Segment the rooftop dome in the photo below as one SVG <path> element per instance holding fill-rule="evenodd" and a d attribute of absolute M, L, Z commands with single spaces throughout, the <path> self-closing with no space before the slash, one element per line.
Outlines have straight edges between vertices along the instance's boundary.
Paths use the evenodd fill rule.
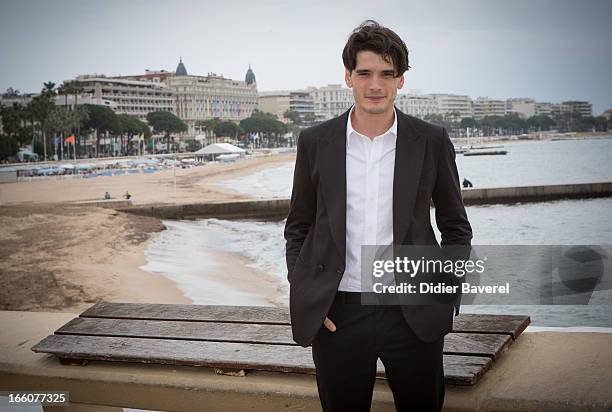
<path fill-rule="evenodd" d="M 249 67 L 246 74 L 245 79 L 246 84 L 248 85 L 256 83 L 256 80 L 255 75 L 249 64 Z"/>
<path fill-rule="evenodd" d="M 182 57 L 181 57 L 175 73 L 176 76 L 187 76 L 188 74 L 186 69 L 185 66 L 182 61 Z"/>

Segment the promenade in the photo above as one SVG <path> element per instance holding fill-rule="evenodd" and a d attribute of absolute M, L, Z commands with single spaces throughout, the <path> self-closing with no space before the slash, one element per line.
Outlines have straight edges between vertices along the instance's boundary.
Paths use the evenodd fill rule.
<path fill-rule="evenodd" d="M 155 410 L 262 411 L 280 410 L 293 411 L 320 411 L 315 379 L 313 375 L 273 372 L 252 372 L 243 377 L 218 375 L 208 368 L 199 367 L 93 361 L 84 366 L 61 365 L 55 356 L 33 353 L 29 348 L 77 315 L 76 313 L 22 312 L 0 311 L 0 326 L 10 327 L 11 333 L 0 335 L 0 385 L 5 390 L 68 390 L 73 407 L 61 410 L 66 412 L 88 410 L 99 412 L 121 411 L 121 407 Z M 506 411 L 569 412 L 608 411 L 612 406 L 612 374 L 612 333 L 597 333 L 532 332 L 523 334 L 476 386 L 469 387 L 447 386 L 444 411 Z M 372 408 L 376 411 L 394 411 L 392 395 L 386 383 L 379 379 L 375 386 Z M 103 405 L 107 407 L 93 409 L 91 405 Z M 46 408 L 45 411 L 54 411 L 60 408 Z"/>

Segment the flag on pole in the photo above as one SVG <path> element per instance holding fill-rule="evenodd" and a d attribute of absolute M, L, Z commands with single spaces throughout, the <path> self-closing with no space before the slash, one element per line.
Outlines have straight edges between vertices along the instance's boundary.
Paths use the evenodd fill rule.
<path fill-rule="evenodd" d="M 65 142 L 68 143 L 75 143 L 75 136 L 73 135 L 71 135 L 66 138 L 65 137 Z"/>

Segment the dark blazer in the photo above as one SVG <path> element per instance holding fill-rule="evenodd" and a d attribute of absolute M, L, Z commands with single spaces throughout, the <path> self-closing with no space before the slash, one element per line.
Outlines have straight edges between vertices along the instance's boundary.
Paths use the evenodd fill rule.
<path fill-rule="evenodd" d="M 294 340 L 302 346 L 309 346 L 321 327 L 332 304 L 345 269 L 346 236 L 346 128 L 349 110 L 343 115 L 302 131 L 297 142 L 297 151 L 290 207 L 284 232 L 286 243 L 286 257 L 290 290 L 290 312 Z M 398 122 L 393 189 L 393 236 L 395 245 L 437 245 L 430 218 L 430 203 L 433 199 L 437 225 L 442 235 L 441 245 L 470 245 L 472 234 L 462 199 L 453 145 L 446 130 L 403 113 L 396 108 Z M 436 340 L 452 330 L 453 306 L 458 314 L 459 300 L 450 303 L 424 306 L 402 305 L 405 320 L 421 340 L 428 342 Z"/>

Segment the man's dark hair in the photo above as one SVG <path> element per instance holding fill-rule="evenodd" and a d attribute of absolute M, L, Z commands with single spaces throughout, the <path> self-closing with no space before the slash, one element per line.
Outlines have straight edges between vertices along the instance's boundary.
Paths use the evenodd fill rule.
<path fill-rule="evenodd" d="M 361 51 L 371 51 L 382 56 L 387 62 L 391 62 L 394 67 L 396 77 L 400 76 L 409 69 L 408 50 L 405 44 L 399 36 L 392 30 L 383 26 L 372 20 L 366 20 L 352 32 L 344 48 L 342 55 L 344 66 L 351 72 L 355 69 L 357 62 L 357 54 Z"/>

